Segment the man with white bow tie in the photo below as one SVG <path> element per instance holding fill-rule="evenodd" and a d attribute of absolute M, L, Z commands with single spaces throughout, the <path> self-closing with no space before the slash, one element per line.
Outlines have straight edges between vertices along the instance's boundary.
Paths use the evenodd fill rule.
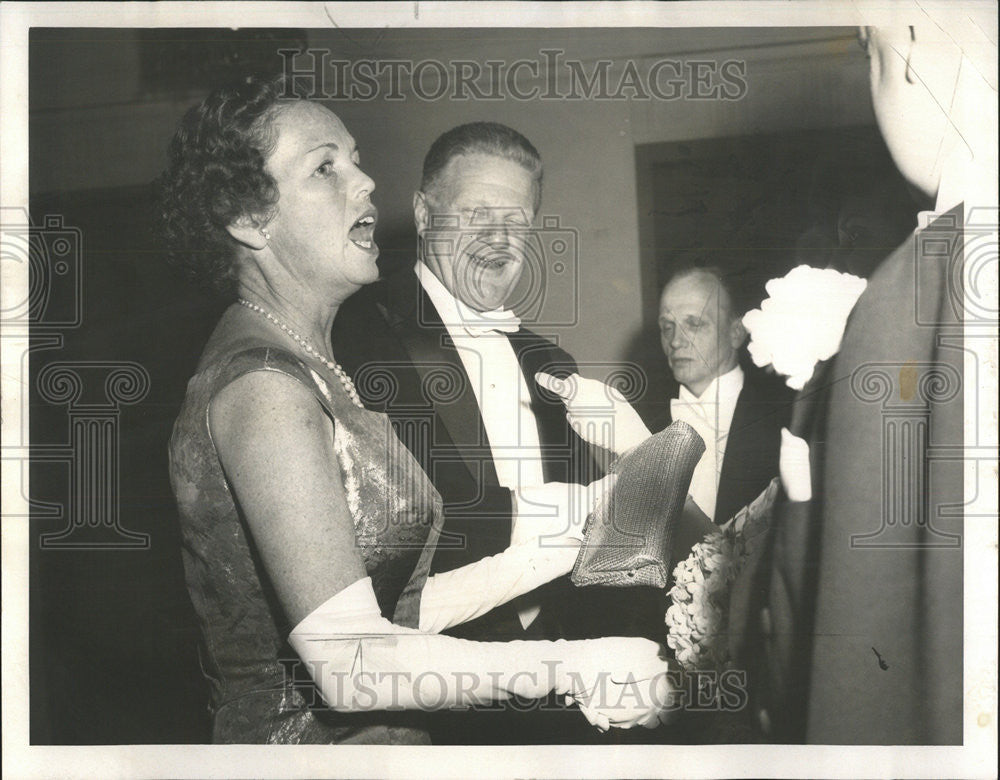
<path fill-rule="evenodd" d="M 570 516 L 586 517 L 581 491 L 600 474 L 587 445 L 568 425 L 560 399 L 533 381 L 537 371 L 566 376 L 577 371 L 574 360 L 555 344 L 524 328 L 516 315 L 504 305 L 522 275 L 531 227 L 541 201 L 542 165 L 538 152 L 519 132 L 498 123 L 477 122 L 450 129 L 435 141 L 425 158 L 421 184 L 413 199 L 418 242 L 417 263 L 352 296 L 341 309 L 333 333 L 334 354 L 354 380 L 366 408 L 387 413 L 402 441 L 409 447 L 442 496 L 445 522 L 430 570 L 436 575 L 492 558 L 531 538 L 559 534 Z M 574 610 L 568 577 L 562 576 L 445 632 L 474 640 L 555 639 L 567 637 Z M 545 742 L 560 737 L 550 717 L 539 730 L 522 711 L 505 720 L 493 712 L 493 718 L 453 717 L 432 738 L 458 744 L 492 742 Z M 465 592 L 448 596 L 473 602 L 496 595 Z M 578 714 L 567 720 L 576 729 Z"/>
<path fill-rule="evenodd" d="M 717 523 L 723 523 L 752 501 L 778 473 L 781 428 L 786 425 L 790 412 L 791 394 L 777 382 L 739 363 L 739 353 L 747 335 L 726 276 L 715 267 L 691 267 L 678 270 L 665 285 L 660 299 L 659 320 L 662 347 L 679 388 L 679 397 L 670 401 L 670 419 L 688 422 L 705 440 L 706 449 L 694 472 L 689 493 L 697 505 Z"/>

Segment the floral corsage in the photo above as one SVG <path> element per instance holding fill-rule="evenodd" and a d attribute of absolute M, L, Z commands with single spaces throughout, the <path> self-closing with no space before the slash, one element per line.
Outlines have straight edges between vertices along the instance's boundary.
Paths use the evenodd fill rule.
<path fill-rule="evenodd" d="M 812 375 L 816 364 L 831 357 L 839 350 L 848 316 L 867 285 L 866 279 L 829 269 L 819 269 L 801 264 L 783 277 L 767 281 L 765 288 L 769 297 L 763 301 L 760 308 L 749 311 L 743 318 L 743 323 L 750 335 L 748 349 L 753 362 L 760 367 L 771 365 L 775 371 L 787 377 L 786 385 L 800 391 Z"/>
<path fill-rule="evenodd" d="M 775 501 L 779 490 L 779 479 L 774 479 L 760 496 L 742 510 L 720 530 L 709 534 L 692 548 L 690 555 L 676 565 L 673 571 L 673 584 L 669 592 L 671 603 L 666 613 L 667 642 L 680 666 L 687 671 L 723 670 L 729 660 L 729 607 L 733 584 L 770 525 Z"/>

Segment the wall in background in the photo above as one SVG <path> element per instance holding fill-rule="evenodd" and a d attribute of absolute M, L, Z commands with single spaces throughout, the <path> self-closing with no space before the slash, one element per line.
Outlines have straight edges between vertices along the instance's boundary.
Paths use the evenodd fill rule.
<path fill-rule="evenodd" d="M 540 151 L 547 169 L 542 214 L 558 217 L 560 226 L 577 231 L 579 292 L 559 289 L 558 311 L 578 308 L 578 324 L 544 328 L 583 362 L 625 360 L 630 342 L 642 325 L 640 301 L 650 298 L 641 281 L 635 162 L 636 145 L 787 130 L 870 124 L 873 120 L 867 90 L 867 65 L 849 28 L 678 29 L 656 30 L 638 28 L 613 30 L 492 29 L 488 30 L 308 30 L 309 46 L 327 53 L 328 61 L 395 60 L 410 62 L 505 61 L 546 62 L 542 50 L 561 50 L 561 63 L 578 61 L 585 77 L 605 66 L 611 93 L 631 61 L 642 76 L 661 59 L 676 61 L 688 70 L 698 66 L 718 85 L 721 62 L 745 62 L 746 94 L 738 99 L 611 100 L 585 99 L 545 100 L 421 100 L 403 79 L 403 100 L 331 100 L 329 104 L 360 142 L 364 167 L 375 178 L 382 222 L 377 235 L 386 263 L 401 262 L 413 248 L 411 202 L 425 151 L 438 134 L 459 123 L 483 119 L 502 121 L 522 131 Z M 32 48 L 31 179 L 34 193 L 137 185 L 150 181 L 162 167 L 166 145 L 183 110 L 198 98 L 197 91 L 168 95 L 149 90 L 141 81 L 141 36 L 126 30 L 59 31 Z M 328 67 L 323 94 L 339 94 Z M 529 74 L 517 80 L 522 91 L 535 85 Z M 433 72 L 427 70 L 426 91 L 435 90 Z M 673 70 L 659 71 L 663 89 Z M 690 80 L 676 90 L 692 92 Z"/>
<path fill-rule="evenodd" d="M 200 677 L 195 649 L 198 633 L 183 584 L 176 519 L 166 471 L 166 443 L 189 376 L 219 311 L 217 305 L 170 274 L 152 237 L 148 183 L 162 170 L 167 144 L 182 113 L 205 93 L 197 70 L 184 66 L 185 80 L 150 67 L 150 47 L 165 43 L 137 30 L 33 30 L 30 51 L 30 175 L 33 216 L 62 215 L 67 226 L 80 228 L 82 241 L 83 326 L 66 333 L 62 348 L 32 353 L 32 375 L 54 360 L 124 360 L 138 362 L 151 374 L 149 395 L 121 417 L 121 525 L 151 538 L 148 551 L 32 551 L 31 562 L 32 741 L 42 743 L 142 743 L 207 741 L 207 689 Z M 424 154 L 436 136 L 458 123 L 481 119 L 502 121 L 522 131 L 539 149 L 547 166 L 542 214 L 556 217 L 559 230 L 572 232 L 577 251 L 573 285 L 552 279 L 544 310 L 560 322 L 543 328 L 585 364 L 585 373 L 600 376 L 608 364 L 629 359 L 655 296 L 640 234 L 637 147 L 678 141 L 872 124 L 865 59 L 855 45 L 853 29 L 495 30 L 326 30 L 305 32 L 310 45 L 344 61 L 540 61 L 542 50 L 559 50 L 588 74 L 604 67 L 609 85 L 617 85 L 632 62 L 639 73 L 668 58 L 689 71 L 697 63 L 745 62 L 747 90 L 740 100 L 422 100 L 411 93 L 403 100 L 329 101 L 361 144 L 363 166 L 379 184 L 375 197 L 382 215 L 377 234 L 385 266 L 411 261 L 415 239 L 410 206 Z M 57 444 L 67 439 L 66 409 L 41 400 L 32 386 L 32 442 Z M 65 505 L 67 478 L 61 467 L 43 464 L 31 470 L 32 498 Z M 37 534 L 60 531 L 64 521 L 36 515 L 31 526 Z M 229 53 L 242 33 L 224 30 L 218 36 Z M 177 32 L 178 57 L 191 56 L 190 40 Z M 527 74 L 516 87 L 537 86 Z M 247 51 L 260 41 L 247 33 Z"/>

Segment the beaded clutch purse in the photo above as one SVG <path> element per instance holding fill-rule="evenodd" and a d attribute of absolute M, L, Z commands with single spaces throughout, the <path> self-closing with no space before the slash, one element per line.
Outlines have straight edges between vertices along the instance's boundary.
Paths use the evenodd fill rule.
<path fill-rule="evenodd" d="M 681 516 L 694 470 L 705 449 L 704 442 L 690 425 L 676 420 L 667 428 L 651 437 L 615 462 L 609 471 L 618 474 L 617 481 L 605 500 L 588 519 L 584 541 L 570 577 L 575 586 L 598 585 L 625 587 L 642 585 L 665 588 L 673 565 L 671 550 L 675 527 Z"/>

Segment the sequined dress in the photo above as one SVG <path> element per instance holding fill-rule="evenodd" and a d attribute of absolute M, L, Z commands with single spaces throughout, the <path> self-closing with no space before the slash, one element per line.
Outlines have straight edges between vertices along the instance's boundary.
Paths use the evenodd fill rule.
<path fill-rule="evenodd" d="M 249 372 L 264 370 L 284 373 L 308 387 L 334 424 L 334 445 L 362 558 L 384 617 L 411 629 L 418 626 L 420 598 L 441 523 L 441 500 L 429 480 L 393 432 L 387 416 L 355 407 L 332 372 L 311 366 L 284 349 L 258 339 L 219 335 L 228 329 L 221 326 L 213 336 L 191 381 L 169 444 L 170 477 L 180 513 L 185 580 L 202 630 L 201 667 L 210 685 L 214 743 L 348 743 L 429 744 L 421 712 L 336 713 L 323 707 L 321 697 L 286 641 L 291 628 L 256 551 L 250 531 L 235 504 L 208 430 L 208 407 L 220 389 Z"/>

